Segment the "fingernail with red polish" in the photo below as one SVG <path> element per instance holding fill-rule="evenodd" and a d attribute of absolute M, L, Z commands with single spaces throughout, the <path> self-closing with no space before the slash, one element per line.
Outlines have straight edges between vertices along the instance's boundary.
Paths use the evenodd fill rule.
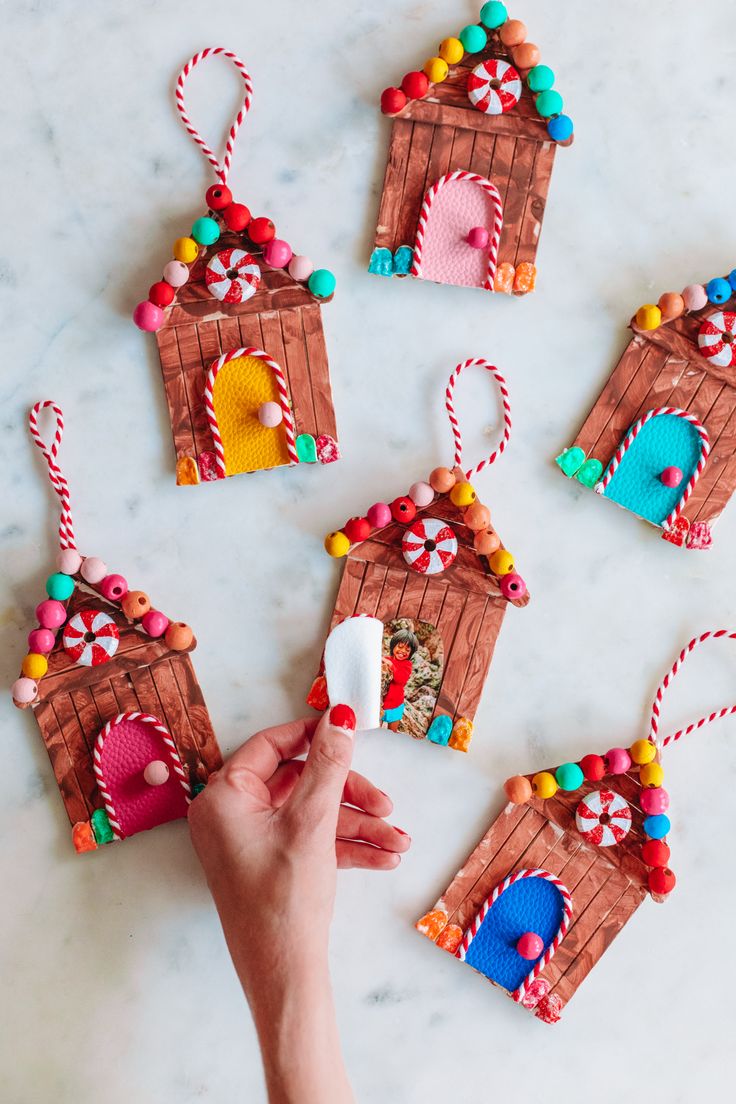
<path fill-rule="evenodd" d="M 397 826 L 393 825 L 394 830 L 403 836 L 410 840 L 412 839 L 407 832 Z"/>
<path fill-rule="evenodd" d="M 332 725 L 336 727 L 348 729 L 354 731 L 356 727 L 356 717 L 354 712 L 351 707 L 341 704 L 337 704 L 331 708 L 329 715 L 329 720 Z"/>

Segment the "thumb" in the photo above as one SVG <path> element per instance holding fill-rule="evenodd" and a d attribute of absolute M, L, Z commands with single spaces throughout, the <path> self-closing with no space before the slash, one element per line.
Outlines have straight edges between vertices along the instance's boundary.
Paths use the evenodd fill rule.
<path fill-rule="evenodd" d="M 321 817 L 333 812 L 336 820 L 343 791 L 352 761 L 356 720 L 354 712 L 349 706 L 336 705 L 323 715 L 314 734 L 302 774 L 292 798 L 292 806 L 309 809 L 312 814 Z"/>

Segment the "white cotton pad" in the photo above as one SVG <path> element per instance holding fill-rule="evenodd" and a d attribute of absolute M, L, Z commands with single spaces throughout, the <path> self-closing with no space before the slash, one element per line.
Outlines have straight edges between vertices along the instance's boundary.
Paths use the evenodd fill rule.
<path fill-rule="evenodd" d="M 324 669 L 330 705 L 343 704 L 348 705 L 355 711 L 357 732 L 375 729 L 380 726 L 381 664 L 383 625 L 378 619 L 366 616 L 350 617 L 336 625 L 326 640 L 324 651 Z"/>

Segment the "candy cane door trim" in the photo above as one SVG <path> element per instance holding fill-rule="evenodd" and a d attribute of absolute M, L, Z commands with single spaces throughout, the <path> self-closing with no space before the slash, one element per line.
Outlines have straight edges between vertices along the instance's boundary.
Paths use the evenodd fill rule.
<path fill-rule="evenodd" d="M 482 905 L 466 932 L 455 956 L 466 962 L 492 981 L 508 991 L 516 1002 L 522 1001 L 528 988 L 553 957 L 568 929 L 572 913 L 572 898 L 566 886 L 557 878 L 542 868 L 518 870 L 500 883 Z M 535 934 L 542 940 L 543 948 L 535 959 L 524 958 L 516 948 L 521 936 Z"/>
<path fill-rule="evenodd" d="M 172 737 L 164 725 L 155 716 L 137 712 L 122 713 L 106 724 L 97 736 L 93 756 L 94 773 L 116 838 L 123 838 L 185 816 L 191 796 L 190 785 Z M 163 762 L 168 770 L 168 777 L 157 785 L 150 784 L 144 776 L 144 771 L 153 762 Z"/>
<path fill-rule="evenodd" d="M 455 171 L 440 178 L 427 192 L 421 208 L 414 245 L 413 276 L 445 284 L 480 287 L 493 292 L 500 238 L 503 222 L 503 205 L 498 190 L 492 182 L 477 174 L 464 171 Z M 487 245 L 470 245 L 468 237 L 472 230 L 487 232 Z"/>
<path fill-rule="evenodd" d="M 206 378 L 204 402 L 214 443 L 219 478 L 242 472 L 268 469 L 298 462 L 295 439 L 295 430 L 285 375 L 279 364 L 257 347 L 233 349 L 222 356 L 211 365 Z M 259 419 L 259 409 L 266 403 L 272 404 L 272 410 L 280 410 L 282 420 L 274 425 L 264 425 Z"/>
<path fill-rule="evenodd" d="M 708 433 L 698 419 L 684 410 L 670 407 L 651 410 L 632 425 L 610 462 L 601 481 L 596 486 L 596 491 L 646 520 L 667 530 L 678 517 L 705 466 L 710 449 Z"/>

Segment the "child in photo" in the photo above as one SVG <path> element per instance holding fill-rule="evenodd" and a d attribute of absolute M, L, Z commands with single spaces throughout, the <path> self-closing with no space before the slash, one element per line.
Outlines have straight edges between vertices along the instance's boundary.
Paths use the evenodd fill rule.
<path fill-rule="evenodd" d="M 407 629 L 400 629 L 391 636 L 388 655 L 382 658 L 383 667 L 391 672 L 391 681 L 383 700 L 382 722 L 392 731 L 398 730 L 405 708 L 405 687 L 412 674 L 414 656 L 419 646 L 418 640 L 414 633 Z"/>

